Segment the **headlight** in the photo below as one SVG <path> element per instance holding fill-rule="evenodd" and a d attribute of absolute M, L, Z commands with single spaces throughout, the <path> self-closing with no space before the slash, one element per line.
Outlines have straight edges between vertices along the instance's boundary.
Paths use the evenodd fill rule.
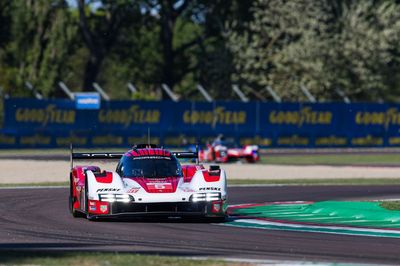
<path fill-rule="evenodd" d="M 191 200 L 192 202 L 209 201 L 216 201 L 221 199 L 221 193 L 217 192 L 211 192 L 207 193 L 196 193 L 191 196 Z"/>
<path fill-rule="evenodd" d="M 99 200 L 105 202 L 127 202 L 134 201 L 134 199 L 131 195 L 125 194 L 99 194 Z"/>

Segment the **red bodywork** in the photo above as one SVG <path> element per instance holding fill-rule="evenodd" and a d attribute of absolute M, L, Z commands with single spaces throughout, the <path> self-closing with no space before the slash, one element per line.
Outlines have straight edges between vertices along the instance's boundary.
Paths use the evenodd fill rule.
<path fill-rule="evenodd" d="M 76 166 L 71 170 L 70 179 L 70 184 L 72 184 L 70 192 L 73 198 L 73 209 L 80 210 L 84 211 L 81 202 L 85 201 L 84 200 L 84 194 L 86 174 L 84 173 L 88 170 L 92 171 L 95 175 L 97 182 L 104 183 L 112 183 L 112 173 L 104 171 L 102 173 L 98 166 Z"/>

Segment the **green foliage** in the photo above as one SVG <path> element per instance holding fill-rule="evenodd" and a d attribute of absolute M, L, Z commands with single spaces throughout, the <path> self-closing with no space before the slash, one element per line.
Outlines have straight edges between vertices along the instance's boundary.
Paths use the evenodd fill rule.
<path fill-rule="evenodd" d="M 299 87 L 304 85 L 320 100 L 339 100 L 337 89 L 344 91 L 352 99 L 366 101 L 400 101 L 400 2 L 393 0 L 341 0 L 337 1 L 327 0 L 316 1 L 300 0 L 209 0 L 181 1 L 144 0 L 138 1 L 124 0 L 114 1 L 18 0 L 12 1 L 0 0 L 0 86 L 14 96 L 30 96 L 23 83 L 29 81 L 47 97 L 58 97 L 63 95 L 56 85 L 62 79 L 73 91 L 90 90 L 95 80 L 115 99 L 138 99 L 153 100 L 161 98 L 160 83 L 167 83 L 184 99 L 203 99 L 195 87 L 200 82 L 215 99 L 236 98 L 230 86 L 235 83 L 241 85 L 248 94 L 255 91 L 268 98 L 265 87 L 271 85 L 286 101 L 306 100 Z M 127 89 L 127 82 L 135 84 L 139 92 L 133 96 Z"/>
<path fill-rule="evenodd" d="M 138 266 L 144 265 L 155 266 L 206 266 L 243 265 L 243 263 L 228 263 L 223 261 L 211 260 L 196 260 L 192 259 L 168 256 L 148 255 L 142 255 L 126 253 L 113 253 L 87 252 L 83 253 L 75 252 L 34 252 L 22 252 L 11 251 L 6 252 L 2 251 L 0 254 L 1 260 L 4 265 L 38 265 L 49 266 L 58 265 L 62 266 L 81 265 L 88 265 L 99 266 L 106 265 L 123 266 L 127 265 Z"/>
<path fill-rule="evenodd" d="M 5 52 L 9 60 L 9 64 L 5 70 L 12 79 L 10 92 L 19 95 L 18 89 L 24 86 L 24 81 L 29 81 L 46 96 L 53 94 L 55 83 L 59 77 L 61 69 L 65 60 L 69 53 L 68 49 L 71 45 L 74 39 L 76 32 L 76 27 L 64 1 L 59 0 L 48 1 L 44 0 L 32 1 L 14 1 L 11 10 L 12 19 L 11 24 L 11 41 L 8 45 Z"/>
<path fill-rule="evenodd" d="M 178 52 L 176 58 L 176 66 L 174 75 L 178 81 L 174 90 L 175 91 L 184 98 L 192 94 L 197 91 L 196 87 L 198 80 L 198 66 L 200 57 L 199 53 L 201 53 L 199 45 L 193 45 L 185 49 L 181 49 L 189 43 L 195 43 L 198 38 L 204 34 L 204 30 L 202 26 L 193 22 L 185 18 L 178 18 L 174 28 L 174 36 L 176 36 L 173 41 L 173 48 Z"/>
<path fill-rule="evenodd" d="M 159 67 L 161 63 L 160 46 L 158 39 L 159 31 L 159 27 L 153 23 L 149 23 L 152 25 L 141 25 L 138 27 L 125 28 L 120 35 L 114 48 L 111 53 L 106 59 L 99 75 L 99 81 L 108 92 L 109 90 L 111 98 L 122 99 L 129 99 L 154 100 L 159 98 L 155 84 L 161 84 Z M 133 82 L 139 91 L 136 95 L 131 95 L 127 88 L 127 82 Z"/>
<path fill-rule="evenodd" d="M 11 20 L 10 11 L 11 4 L 10 1 L 6 0 L 0 0 L 0 48 L 1 48 L 9 41 L 10 35 L 9 25 Z"/>
<path fill-rule="evenodd" d="M 382 201 L 380 204 L 381 207 L 385 209 L 395 211 L 399 211 L 400 209 L 400 201 Z"/>
<path fill-rule="evenodd" d="M 235 57 L 236 74 L 232 77 L 239 82 L 244 82 L 256 87 L 263 88 L 270 84 L 285 99 L 304 100 L 298 88 L 302 85 L 307 86 L 314 95 L 321 99 L 331 99 L 335 97 L 335 88 L 341 88 L 349 95 L 365 100 L 376 100 L 380 97 L 388 99 L 397 93 L 397 84 L 399 80 L 399 58 L 400 6 L 393 1 L 319 1 L 315 2 L 302 0 L 288 1 L 282 0 L 264 1 L 260 0 L 254 7 L 254 20 L 247 24 L 244 34 L 232 29 L 228 34 L 229 46 Z"/>
<path fill-rule="evenodd" d="M 261 163 L 276 165 L 324 165 L 347 166 L 355 165 L 366 166 L 400 166 L 400 154 L 346 154 L 340 153 L 342 154 L 321 154 L 315 155 L 311 154 L 293 155 L 282 156 L 284 155 L 273 156 L 269 156 L 261 157 Z"/>

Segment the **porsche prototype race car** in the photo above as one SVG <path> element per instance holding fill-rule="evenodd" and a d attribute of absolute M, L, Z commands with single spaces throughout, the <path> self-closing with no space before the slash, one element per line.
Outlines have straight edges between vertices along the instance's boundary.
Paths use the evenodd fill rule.
<path fill-rule="evenodd" d="M 165 149 L 158 148 L 154 145 L 138 145 L 125 153 L 75 153 L 71 150 L 70 194 L 69 199 L 70 210 L 74 218 L 84 214 L 89 220 L 111 217 L 151 216 L 180 217 L 190 216 L 205 217 L 220 221 L 225 219 L 227 207 L 227 188 L 225 171 L 213 165 L 207 169 L 198 163 L 191 165 L 181 165 L 177 158 L 198 158 L 198 152 L 171 152 Z M 74 166 L 73 161 L 77 159 L 93 160 L 112 159 L 120 159 L 115 171 L 103 171 L 97 166 L 92 165 L 80 166 Z"/>
<path fill-rule="evenodd" d="M 250 163 L 254 163 L 260 160 L 259 149 L 257 145 L 246 145 L 242 147 L 238 146 L 233 140 L 217 140 L 211 144 L 207 144 L 205 149 L 199 149 L 199 160 L 202 162 L 212 162 L 223 163 L 242 160 L 243 159 Z"/>

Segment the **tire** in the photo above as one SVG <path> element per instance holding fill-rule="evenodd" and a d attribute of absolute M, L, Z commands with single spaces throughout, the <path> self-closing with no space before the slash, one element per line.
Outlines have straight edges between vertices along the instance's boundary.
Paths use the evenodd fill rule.
<path fill-rule="evenodd" d="M 207 220 L 211 223 L 222 223 L 226 222 L 227 218 L 228 217 L 208 217 Z"/>
<path fill-rule="evenodd" d="M 75 218 L 80 217 L 80 213 L 76 210 L 75 210 L 73 206 L 75 202 L 75 197 L 73 197 L 73 190 L 72 183 L 72 179 L 70 179 L 70 186 L 69 203 L 69 208 L 71 215 Z"/>
<path fill-rule="evenodd" d="M 198 223 L 222 223 L 227 221 L 227 218 L 225 217 L 216 217 L 202 216 L 200 217 L 193 218 L 189 218 Z"/>

